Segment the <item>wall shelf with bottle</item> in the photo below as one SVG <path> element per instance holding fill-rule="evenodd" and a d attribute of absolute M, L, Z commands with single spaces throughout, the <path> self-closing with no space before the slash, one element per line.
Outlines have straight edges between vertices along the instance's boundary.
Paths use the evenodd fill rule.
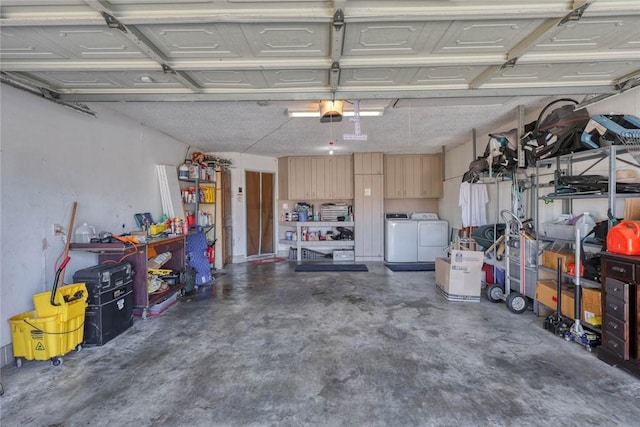
<path fill-rule="evenodd" d="M 190 229 L 200 225 L 207 236 L 207 240 L 212 241 L 216 241 L 216 229 L 215 225 L 216 211 L 217 171 L 213 164 L 207 165 L 186 160 L 178 169 L 178 178 L 185 215 L 185 219 Z"/>

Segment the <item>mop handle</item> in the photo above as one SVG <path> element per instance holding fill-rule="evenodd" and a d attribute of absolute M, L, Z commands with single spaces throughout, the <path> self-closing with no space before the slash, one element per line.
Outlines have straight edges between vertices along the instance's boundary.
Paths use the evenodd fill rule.
<path fill-rule="evenodd" d="M 65 258 L 58 269 L 54 280 L 53 288 L 51 292 L 50 303 L 53 306 L 57 306 L 60 304 L 55 303 L 55 296 L 57 289 L 60 276 L 62 272 L 65 268 L 71 258 L 67 255 Z"/>

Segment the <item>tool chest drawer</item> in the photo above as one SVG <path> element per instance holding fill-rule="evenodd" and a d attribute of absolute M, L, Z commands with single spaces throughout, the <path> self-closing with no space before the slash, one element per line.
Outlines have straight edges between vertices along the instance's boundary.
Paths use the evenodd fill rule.
<path fill-rule="evenodd" d="M 615 260 L 608 259 L 604 265 L 605 273 L 608 278 L 613 278 L 621 280 L 627 282 L 633 282 L 635 278 L 635 272 L 634 265 L 623 261 Z"/>
<path fill-rule="evenodd" d="M 606 322 L 603 326 L 603 330 L 607 336 L 614 336 L 621 340 L 625 340 L 628 335 L 628 324 L 613 317 L 609 316 Z"/>
<path fill-rule="evenodd" d="M 618 357 L 625 360 L 629 360 L 628 343 L 608 334 L 603 341 L 602 346 L 606 348 L 613 353 Z"/>
<path fill-rule="evenodd" d="M 605 284 L 605 292 L 608 297 L 614 297 L 619 299 L 624 302 L 628 302 L 628 287 L 629 285 L 620 281 L 615 279 L 607 278 Z"/>
<path fill-rule="evenodd" d="M 604 307 L 607 318 L 612 317 L 616 318 L 623 322 L 628 322 L 628 305 L 623 301 L 617 298 L 607 295 L 605 301 L 605 305 Z"/>

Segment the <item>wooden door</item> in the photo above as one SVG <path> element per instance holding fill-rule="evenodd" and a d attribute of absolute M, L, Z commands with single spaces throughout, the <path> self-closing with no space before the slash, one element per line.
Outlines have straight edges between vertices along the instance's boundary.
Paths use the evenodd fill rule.
<path fill-rule="evenodd" d="M 246 214 L 246 256 L 260 255 L 261 223 L 261 178 L 259 172 L 245 171 L 245 186 Z"/>
<path fill-rule="evenodd" d="M 246 219 L 246 256 L 249 257 L 259 255 L 274 253 L 273 221 L 274 215 L 274 174 L 263 172 L 245 171 L 245 179 Z"/>
<path fill-rule="evenodd" d="M 231 202 L 232 198 L 231 185 L 231 174 L 229 170 L 226 169 L 221 172 L 221 184 L 222 194 L 221 201 L 222 219 L 221 242 L 223 266 L 233 262 L 233 226 L 232 206 Z"/>
<path fill-rule="evenodd" d="M 275 197 L 274 192 L 275 178 L 275 174 L 262 172 L 261 175 L 261 198 L 260 203 L 261 225 L 260 254 L 270 254 L 275 253 L 274 246 L 274 203 Z"/>

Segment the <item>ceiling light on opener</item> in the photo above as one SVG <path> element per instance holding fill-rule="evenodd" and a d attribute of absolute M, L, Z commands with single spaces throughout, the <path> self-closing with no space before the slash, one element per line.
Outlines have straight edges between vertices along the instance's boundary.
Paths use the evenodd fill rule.
<path fill-rule="evenodd" d="M 316 118 L 320 117 L 320 112 L 316 110 L 297 110 L 287 109 L 287 114 L 289 117 L 302 118 Z M 366 117 L 381 116 L 385 113 L 383 109 L 379 109 L 375 110 L 362 110 L 358 113 L 362 117 Z M 343 111 L 343 117 L 353 117 L 355 113 L 352 111 Z"/>

